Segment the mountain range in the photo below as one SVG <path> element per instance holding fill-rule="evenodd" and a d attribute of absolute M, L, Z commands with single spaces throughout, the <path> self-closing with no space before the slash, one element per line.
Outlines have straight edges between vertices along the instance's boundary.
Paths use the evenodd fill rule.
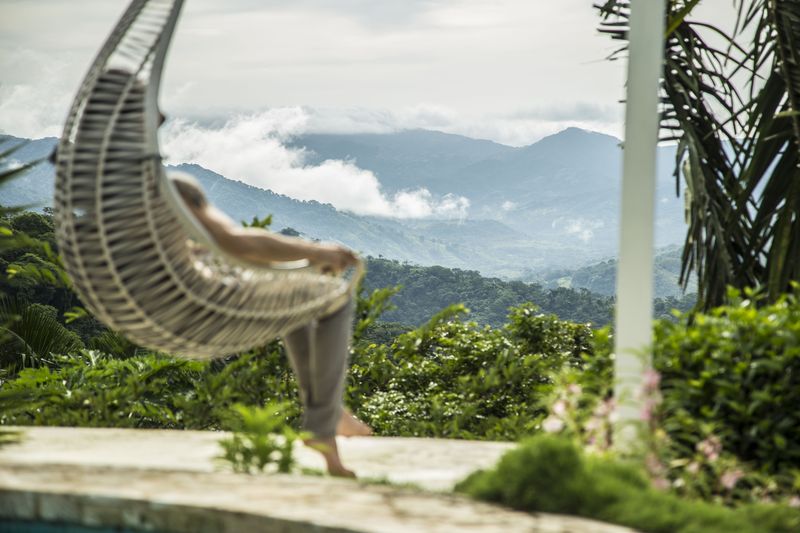
<path fill-rule="evenodd" d="M 227 178 L 193 163 L 176 167 L 197 176 L 212 201 L 237 221 L 273 214 L 273 229 L 291 227 L 308 237 L 341 242 L 366 254 L 420 264 L 479 270 L 482 274 L 512 278 L 552 269 L 578 268 L 615 255 L 618 236 L 621 163 L 620 140 L 607 135 L 570 128 L 525 147 L 515 147 L 435 131 L 411 130 L 385 134 L 305 134 L 290 140 L 291 147 L 304 149 L 308 165 L 333 159 L 346 160 L 375 173 L 385 194 L 424 187 L 436 195 L 455 194 L 470 199 L 469 214 L 465 220 L 399 219 L 355 215 L 315 201 L 300 201 Z M 660 147 L 657 192 L 657 246 L 681 243 L 685 234 L 682 201 L 676 197 L 672 174 L 674 147 Z M 45 162 L 18 179 L 0 187 L 0 204 L 45 206 L 52 204 L 53 168 Z M 11 156 L 22 163 L 49 155 L 57 140 L 48 138 L 29 141 Z M 2 146 L 22 139 L 0 137 Z"/>
<path fill-rule="evenodd" d="M 517 148 L 440 132 L 412 130 L 389 134 L 314 134 L 297 137 L 292 145 L 307 149 L 311 164 L 330 159 L 351 160 L 360 167 L 375 172 L 387 192 L 424 187 L 437 194 L 452 193 L 467 197 L 471 204 L 469 218 L 494 220 L 507 225 L 532 239 L 579 246 L 592 255 L 614 255 L 617 246 L 621 181 L 621 159 L 620 139 L 607 135 L 575 128 L 569 128 L 528 146 Z M 683 203 L 675 194 L 674 165 L 675 147 L 663 146 L 658 151 L 656 226 L 656 246 L 680 243 L 684 239 Z"/>

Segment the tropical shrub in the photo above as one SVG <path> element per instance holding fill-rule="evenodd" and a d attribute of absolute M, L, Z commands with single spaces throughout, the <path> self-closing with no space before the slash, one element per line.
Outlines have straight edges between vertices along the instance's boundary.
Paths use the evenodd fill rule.
<path fill-rule="evenodd" d="M 677 321 L 656 321 L 653 354 L 654 371 L 648 372 L 644 383 L 642 420 L 647 426 L 651 450 L 645 462 L 657 486 L 672 486 L 680 494 L 725 502 L 785 500 L 800 506 L 800 434 L 797 407 L 800 403 L 800 303 L 795 295 L 786 295 L 773 304 L 759 306 L 759 295 L 731 292 L 731 305 L 692 315 L 677 313 Z M 543 422 L 544 430 L 569 435 L 596 450 L 607 450 L 610 445 L 613 405 L 611 385 L 612 360 L 610 343 L 599 332 L 595 337 L 595 350 L 583 354 L 584 363 L 579 371 L 567 370 L 557 378 L 559 384 L 550 399 L 549 415 Z"/>
<path fill-rule="evenodd" d="M 698 476 L 683 476 L 686 488 L 706 497 L 714 493 L 731 493 L 738 498 L 766 498 L 788 491 L 800 496 L 800 323 L 800 303 L 795 295 L 785 295 L 772 304 L 759 307 L 759 295 L 732 292 L 729 296 L 732 304 L 692 317 L 684 314 L 677 323 L 660 322 L 656 329 L 656 369 L 660 372 L 663 401 L 657 413 L 669 438 L 672 456 L 690 459 L 685 467 L 718 479 L 700 488 L 693 482 Z M 727 483 L 719 482 L 727 473 Z M 732 478 L 744 478 L 736 483 Z"/>
<path fill-rule="evenodd" d="M 387 346 L 360 340 L 355 344 L 347 394 L 348 403 L 378 434 L 508 440 L 535 433 L 545 412 L 545 402 L 553 386 L 552 376 L 564 366 L 579 367 L 593 332 L 586 326 L 570 324 L 537 312 L 532 304 L 513 310 L 508 327 L 497 330 L 461 320 L 463 307 L 448 308 L 422 327 L 398 336 Z M 23 398 L 4 409 L 1 424 L 26 424 L 211 429 L 230 428 L 232 405 L 260 406 L 271 401 L 287 401 L 286 420 L 296 424 L 299 413 L 296 384 L 279 342 L 235 357 L 211 362 L 188 361 L 142 351 L 111 332 L 91 340 L 89 351 L 78 344 L 64 349 L 69 355 L 48 352 L 47 365 L 23 369 L 0 387 L 0 401 Z M 364 308 L 356 331 L 364 332 L 372 314 Z M 366 299 L 377 305 L 386 301 L 386 293 L 375 293 Z M 113 355 L 97 350 L 113 348 Z"/>

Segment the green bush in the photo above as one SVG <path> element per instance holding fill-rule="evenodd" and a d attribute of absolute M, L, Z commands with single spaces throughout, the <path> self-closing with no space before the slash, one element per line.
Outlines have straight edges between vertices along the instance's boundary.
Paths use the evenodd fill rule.
<path fill-rule="evenodd" d="M 760 533 L 797 531 L 800 526 L 800 511 L 784 506 L 772 505 L 744 506 L 735 510 L 705 502 L 684 500 L 672 494 L 653 489 L 644 473 L 634 465 L 608 457 L 584 455 L 573 440 L 555 436 L 541 435 L 525 441 L 502 457 L 495 469 L 474 473 L 455 488 L 474 497 L 531 512 L 549 512 L 578 515 L 632 527 L 645 532 L 664 533 L 727 533 L 732 531 Z"/>
<path fill-rule="evenodd" d="M 581 366 L 583 352 L 591 349 L 592 330 L 588 327 L 560 321 L 553 316 L 540 314 L 533 305 L 527 304 L 511 310 L 508 327 L 494 329 L 461 320 L 464 306 L 453 306 L 442 311 L 421 327 L 400 335 L 389 345 L 368 344 L 355 350 L 348 391 L 349 404 L 355 406 L 357 415 L 371 425 L 378 434 L 504 440 L 512 440 L 535 433 L 545 412 L 545 402 L 553 386 L 553 375 L 566 365 Z"/>
<path fill-rule="evenodd" d="M 688 454 L 694 452 L 697 444 L 712 434 L 719 438 L 723 449 L 744 461 L 756 464 L 766 473 L 796 476 L 800 490 L 800 343 L 800 305 L 795 296 L 787 295 L 775 304 L 759 307 L 754 297 L 743 299 L 733 294 L 732 304 L 715 309 L 707 314 L 683 315 L 678 323 L 658 322 L 656 329 L 655 367 L 661 374 L 662 405 L 660 415 L 672 440 Z"/>
<path fill-rule="evenodd" d="M 226 361 L 205 362 L 184 360 L 156 354 L 146 354 L 120 359 L 95 351 L 81 350 L 69 356 L 55 356 L 48 366 L 22 370 L 17 378 L 4 382 L 0 391 L 0 425 L 51 425 L 187 429 L 231 429 L 236 417 L 231 410 L 233 405 L 261 406 L 270 401 L 289 401 L 286 411 L 287 422 L 296 423 L 299 417 L 299 408 L 296 403 L 296 385 L 278 345 L 274 344 L 264 349 L 246 353 Z"/>
<path fill-rule="evenodd" d="M 671 484 L 679 494 L 730 503 L 745 501 L 800 500 L 800 416 L 796 407 L 800 404 L 800 303 L 794 295 L 787 295 L 774 304 L 760 306 L 756 296 L 751 294 L 746 299 L 732 292 L 732 303 L 706 313 L 677 315 L 677 321 L 656 321 L 654 338 L 652 386 L 643 415 L 649 423 L 652 456 L 649 460 L 651 475 Z M 583 354 L 583 366 L 568 371 L 559 378 L 561 385 L 551 399 L 551 413 L 543 425 L 569 434 L 596 448 L 603 449 L 609 444 L 598 442 L 607 437 L 612 378 L 611 345 L 600 331 L 595 336 L 595 350 Z"/>
<path fill-rule="evenodd" d="M 548 436 L 529 439 L 511 452 L 505 453 L 493 471 L 474 473 L 456 488 L 477 497 L 499 503 L 503 503 L 519 509 L 545 512 L 575 514 L 580 512 L 584 506 L 585 485 L 589 480 L 577 447 L 567 440 Z"/>

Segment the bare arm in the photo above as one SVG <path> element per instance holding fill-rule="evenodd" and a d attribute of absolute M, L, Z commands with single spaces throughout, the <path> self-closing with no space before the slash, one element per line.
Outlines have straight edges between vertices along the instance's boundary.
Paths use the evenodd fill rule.
<path fill-rule="evenodd" d="M 275 262 L 308 259 L 312 265 L 324 271 L 338 272 L 356 264 L 358 260 L 357 255 L 345 247 L 335 244 L 317 243 L 277 234 L 258 228 L 247 228 L 239 226 L 220 210 L 207 203 L 199 207 L 187 202 L 194 215 L 209 232 L 216 243 L 226 252 L 250 263 L 267 266 Z"/>

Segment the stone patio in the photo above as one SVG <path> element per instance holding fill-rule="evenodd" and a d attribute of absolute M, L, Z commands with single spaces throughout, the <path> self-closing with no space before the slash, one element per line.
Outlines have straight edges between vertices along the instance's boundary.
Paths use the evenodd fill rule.
<path fill-rule="evenodd" d="M 0 526 L 3 519 L 39 520 L 133 528 L 147 531 L 194 532 L 322 532 L 345 531 L 374 532 L 515 531 L 621 533 L 628 529 L 577 518 L 546 514 L 530 515 L 448 494 L 454 484 L 472 471 L 491 466 L 511 445 L 504 443 L 378 437 L 339 439 L 342 458 L 364 481 L 343 480 L 313 475 L 236 475 L 214 458 L 221 452 L 218 442 L 225 432 L 56 428 L 24 428 L 22 443 L 0 447 Z M 299 464 L 306 469 L 321 471 L 324 463 L 317 454 L 299 445 L 296 451 Z M 375 480 L 404 485 L 392 486 Z"/>

